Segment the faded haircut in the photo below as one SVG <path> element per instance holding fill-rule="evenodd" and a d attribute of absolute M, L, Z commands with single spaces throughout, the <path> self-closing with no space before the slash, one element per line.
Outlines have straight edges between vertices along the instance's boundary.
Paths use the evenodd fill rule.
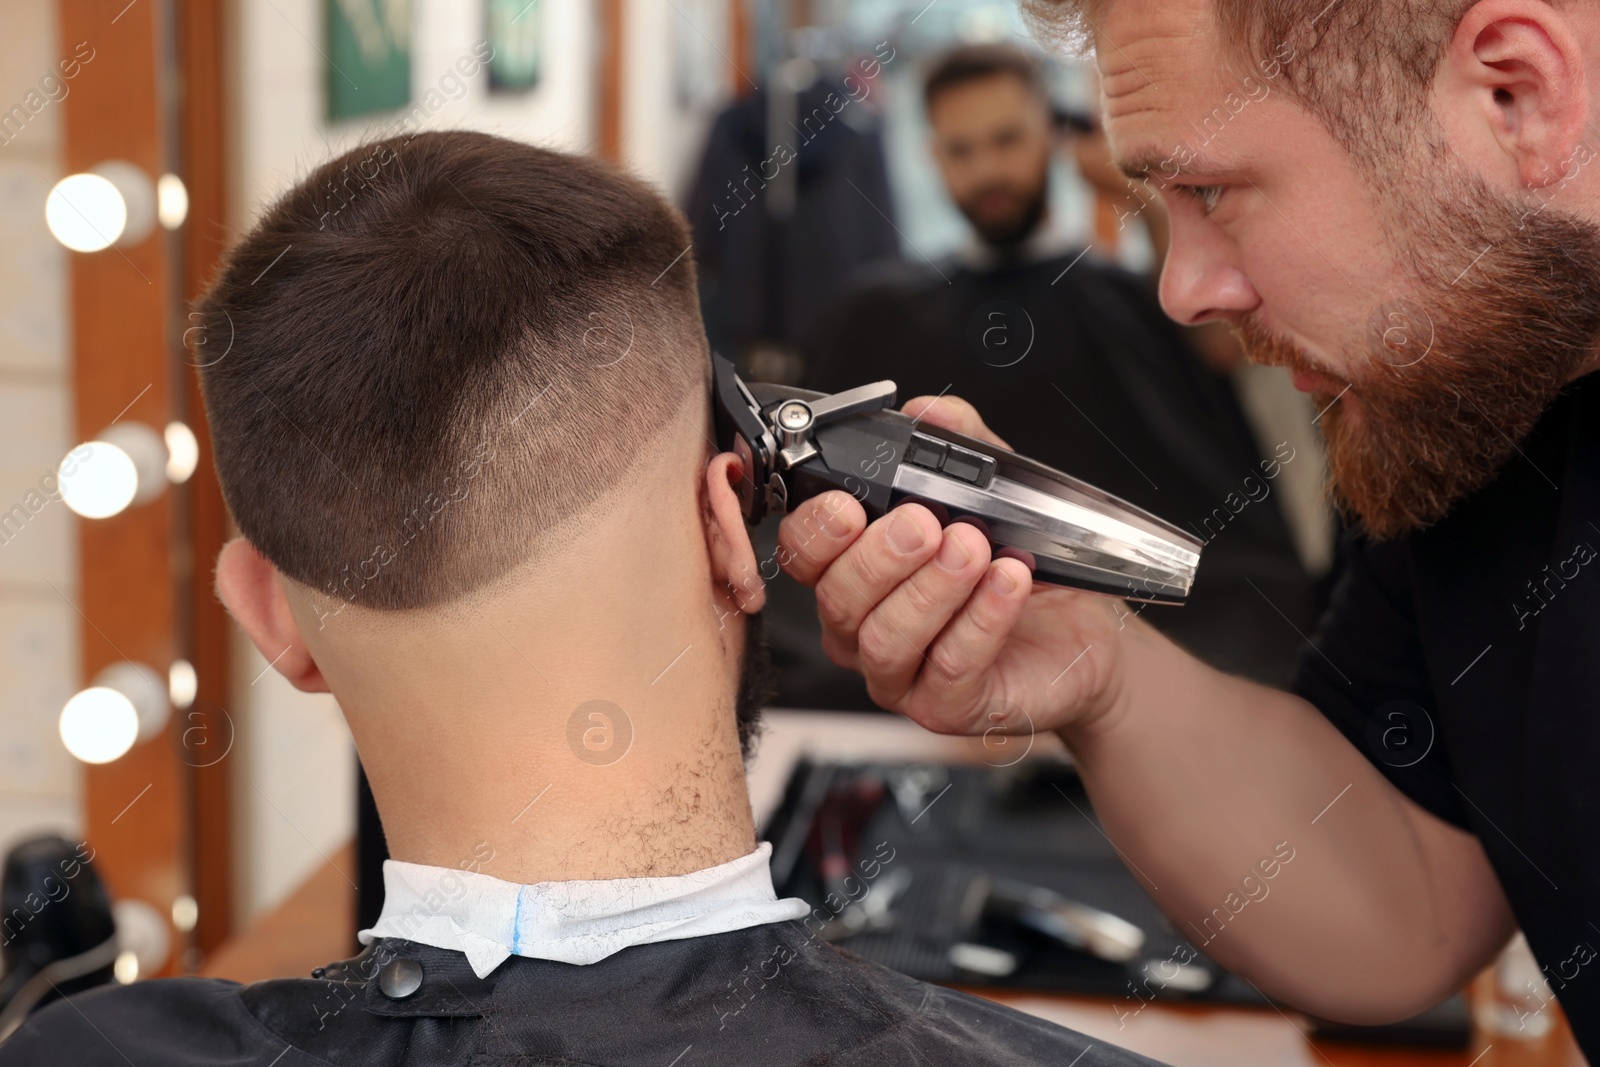
<path fill-rule="evenodd" d="M 275 202 L 233 250 L 197 310 L 201 327 L 194 344 L 222 491 L 242 535 L 286 576 L 314 590 L 371 608 L 398 610 L 443 605 L 579 537 L 578 519 L 621 483 L 660 433 L 707 422 L 711 369 L 685 220 L 655 189 L 600 161 L 476 132 L 446 131 L 397 136 L 362 145 L 320 167 Z"/>

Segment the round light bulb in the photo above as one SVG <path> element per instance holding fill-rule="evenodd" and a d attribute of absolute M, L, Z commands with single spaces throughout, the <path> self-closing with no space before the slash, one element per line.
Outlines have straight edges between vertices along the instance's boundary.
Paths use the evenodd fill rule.
<path fill-rule="evenodd" d="M 142 663 L 119 660 L 107 666 L 92 679 L 91 685 L 111 689 L 125 697 L 134 707 L 138 722 L 137 741 L 147 741 L 159 736 L 165 728 L 170 717 L 169 688 L 154 669 Z"/>
<path fill-rule="evenodd" d="M 160 224 L 166 229 L 174 230 L 181 226 L 186 218 L 189 204 L 189 200 L 185 185 L 179 176 L 170 172 L 161 175 L 157 182 L 157 213 Z"/>
<path fill-rule="evenodd" d="M 106 687 L 94 686 L 83 690 L 73 696 L 62 709 L 59 724 L 60 735 L 65 746 L 73 756 L 86 763 L 103 764 L 116 760 L 131 748 L 139 732 L 139 716 L 133 703 L 122 693 Z"/>
<path fill-rule="evenodd" d="M 171 951 L 172 938 L 167 915 L 153 905 L 143 900 L 125 897 L 114 902 L 112 908 L 119 951 L 134 956 L 133 978 L 157 975 L 167 962 Z"/>
<path fill-rule="evenodd" d="M 87 457 L 75 462 L 71 470 L 66 469 L 69 457 L 58 468 L 58 480 L 62 499 L 71 510 L 86 518 L 100 519 L 115 515 L 125 509 L 134 499 L 139 483 L 137 468 L 128 453 L 116 445 L 97 440 L 87 443 Z"/>
<path fill-rule="evenodd" d="M 172 917 L 173 925 L 181 932 L 188 932 L 193 930 L 197 924 L 198 918 L 198 904 L 194 898 L 186 893 L 175 898 L 172 904 Z"/>
<path fill-rule="evenodd" d="M 198 465 L 199 457 L 199 445 L 194 432 L 184 422 L 172 421 L 166 427 L 163 434 L 167 451 L 165 469 L 168 480 L 175 484 L 181 484 L 191 477 Z"/>
<path fill-rule="evenodd" d="M 146 503 L 158 497 L 168 484 L 168 472 L 172 457 L 165 436 L 150 426 L 136 421 L 125 421 L 109 425 L 99 433 L 97 439 L 121 449 L 133 462 L 136 474 L 134 504 Z"/>
<path fill-rule="evenodd" d="M 109 247 L 121 237 L 128 221 L 128 207 L 121 192 L 112 181 L 98 174 L 78 173 L 67 177 L 56 183 L 47 198 L 45 209 L 47 226 L 58 241 L 72 251 L 95 252 Z"/>
<path fill-rule="evenodd" d="M 173 662 L 169 668 L 169 695 L 172 705 L 180 709 L 188 708 L 196 698 L 198 686 L 197 672 L 188 660 L 180 659 Z"/>
<path fill-rule="evenodd" d="M 107 160 L 90 168 L 89 172 L 111 182 L 121 197 L 126 211 L 126 221 L 121 233 L 115 240 L 116 246 L 127 247 L 140 243 L 155 230 L 158 217 L 157 186 L 143 169 L 126 160 Z"/>

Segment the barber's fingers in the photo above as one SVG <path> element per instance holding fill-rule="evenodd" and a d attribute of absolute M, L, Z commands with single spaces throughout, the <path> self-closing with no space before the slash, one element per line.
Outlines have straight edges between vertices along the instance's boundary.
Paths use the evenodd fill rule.
<path fill-rule="evenodd" d="M 989 563 L 971 596 L 928 649 L 928 666 L 899 699 L 897 709 L 917 724 L 941 733 L 970 733 L 981 721 L 978 716 L 994 703 L 994 692 L 1005 687 L 997 663 L 1008 645 L 1014 645 L 1014 630 L 1029 602 L 1029 593 L 1034 587 L 1034 577 L 1023 561 L 1000 558 Z"/>
<path fill-rule="evenodd" d="M 817 608 L 824 635 L 823 647 L 831 659 L 842 667 L 856 668 L 855 647 L 862 622 L 905 580 L 933 558 L 941 546 L 941 527 L 932 513 L 921 504 L 905 503 L 873 522 L 822 574 L 816 585 Z"/>
<path fill-rule="evenodd" d="M 867 527 L 866 514 L 858 501 L 848 493 L 836 490 L 805 501 L 780 522 L 778 563 L 784 571 L 804 585 L 816 586 L 836 559 L 850 547 Z M 1010 450 L 1011 446 L 987 427 L 972 405 L 958 396 L 917 396 L 901 407 L 902 413 L 930 424 L 971 436 Z M 825 629 L 825 647 L 841 651 L 836 642 L 829 643 Z M 853 645 L 855 631 L 851 627 L 847 643 Z"/>
<path fill-rule="evenodd" d="M 804 585 L 815 586 L 834 561 L 854 543 L 868 525 L 864 508 L 850 493 L 834 490 L 805 501 L 784 517 L 779 526 L 777 560 L 782 570 Z"/>
<path fill-rule="evenodd" d="M 867 682 L 867 691 L 874 700 L 891 710 L 901 710 L 901 703 L 923 673 L 933 672 L 935 682 L 950 683 L 942 667 L 929 656 L 928 647 L 967 604 L 989 565 L 989 542 L 969 523 L 951 523 L 939 541 L 938 553 L 900 584 L 863 620 L 856 641 L 859 669 Z"/>
<path fill-rule="evenodd" d="M 901 408 L 902 413 L 937 426 L 973 437 L 1012 451 L 1011 446 L 988 428 L 972 404 L 959 397 L 950 395 L 932 396 L 925 395 L 908 400 Z"/>

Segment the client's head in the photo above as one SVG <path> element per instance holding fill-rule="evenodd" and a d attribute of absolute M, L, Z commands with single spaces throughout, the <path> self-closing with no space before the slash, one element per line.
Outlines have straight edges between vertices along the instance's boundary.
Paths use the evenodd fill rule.
<path fill-rule="evenodd" d="M 397 857 L 454 865 L 438 833 L 426 829 L 470 783 L 467 819 L 488 805 L 477 835 L 506 826 L 547 782 L 559 787 L 543 825 L 583 837 L 583 805 L 631 810 L 641 838 L 666 817 L 723 815 L 744 793 L 740 764 L 772 676 L 759 624 L 764 594 L 733 486 L 738 461 L 714 448 L 709 407 L 710 366 L 684 219 L 651 188 L 602 163 L 480 133 L 437 131 L 369 143 L 323 165 L 275 202 L 236 247 L 199 309 L 204 328 L 197 354 L 221 488 L 241 534 L 218 561 L 218 592 L 264 656 L 298 688 L 333 691 L 351 725 Z M 543 847 L 585 857 L 580 842 L 546 840 Z"/>

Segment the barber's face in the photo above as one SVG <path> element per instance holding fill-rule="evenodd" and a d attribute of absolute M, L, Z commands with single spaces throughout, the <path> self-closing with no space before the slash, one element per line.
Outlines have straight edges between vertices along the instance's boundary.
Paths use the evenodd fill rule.
<path fill-rule="evenodd" d="M 1337 498 L 1377 536 L 1390 536 L 1433 523 L 1507 462 L 1521 439 L 1591 349 L 1600 324 L 1600 235 L 1594 226 L 1554 211 L 1526 218 L 1513 189 L 1495 189 L 1447 150 L 1436 152 L 1419 140 L 1405 158 L 1365 168 L 1281 90 L 1291 63 L 1313 61 L 1286 43 L 1281 69 L 1259 64 L 1230 72 L 1212 32 L 1206 0 L 1154 4 L 1114 0 L 1100 21 L 1097 42 L 1108 133 L 1119 164 L 1145 172 L 1169 210 L 1173 236 L 1161 283 L 1161 303 L 1172 318 L 1190 324 L 1221 318 L 1235 324 L 1251 360 L 1291 368 L 1297 386 L 1315 397 Z"/>
<path fill-rule="evenodd" d="M 1025 238 L 1037 225 L 1044 209 L 1052 141 L 1047 106 L 1015 76 L 1001 74 L 954 85 L 935 96 L 929 113 L 933 152 L 951 197 L 979 234 L 992 244 L 1007 245 Z"/>

